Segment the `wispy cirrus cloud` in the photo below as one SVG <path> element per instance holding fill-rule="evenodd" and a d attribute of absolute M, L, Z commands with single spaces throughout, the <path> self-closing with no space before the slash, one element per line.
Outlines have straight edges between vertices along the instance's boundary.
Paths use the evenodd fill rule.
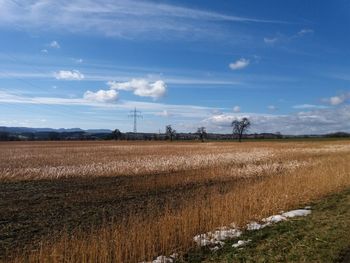
<path fill-rule="evenodd" d="M 296 33 L 292 35 L 288 35 L 279 33 L 274 36 L 266 37 L 263 38 L 264 42 L 266 45 L 270 45 L 272 46 L 278 43 L 287 43 L 295 39 L 301 38 L 307 35 L 313 34 L 314 32 L 314 30 L 309 28 L 303 28 Z"/>
<path fill-rule="evenodd" d="M 3 91 L 0 91 L 0 103 L 13 104 L 45 105 L 61 105 L 79 107 L 90 107 L 108 110 L 123 110 L 128 111 L 133 109 L 136 107 L 144 113 L 153 115 L 162 113 L 162 116 L 174 116 L 186 118 L 191 118 L 202 119 L 210 115 L 215 110 L 220 110 L 220 108 L 191 105 L 171 104 L 167 104 L 155 102 L 145 102 L 126 100 L 120 100 L 116 103 L 110 103 L 119 98 L 113 89 L 110 93 L 102 92 L 93 92 L 89 91 L 84 94 L 82 98 L 50 97 L 32 97 L 20 94 L 11 93 Z"/>
<path fill-rule="evenodd" d="M 302 29 L 295 35 L 301 37 L 305 35 L 314 33 L 314 30 L 309 28 L 306 28 Z"/>
<path fill-rule="evenodd" d="M 298 105 L 294 105 L 293 108 L 296 109 L 326 109 L 330 107 L 323 105 L 307 104 L 300 104 Z"/>
<path fill-rule="evenodd" d="M 85 98 L 32 97 L 0 91 L 0 103 L 15 104 L 55 105 L 60 105 L 75 106 L 79 107 L 84 106 L 114 110 L 116 109 L 128 111 L 136 107 L 145 114 L 168 117 L 176 116 L 177 121 L 181 120 L 183 127 L 196 127 L 192 125 L 205 125 L 209 130 L 217 132 L 231 132 L 231 122 L 236 119 L 247 117 L 251 120 L 252 124 L 251 132 L 281 132 L 285 134 L 319 134 L 340 131 L 350 131 L 350 106 L 348 105 L 324 109 L 314 109 L 288 114 L 270 114 L 248 113 L 223 113 L 221 108 L 196 106 L 197 105 L 183 105 L 121 100 L 116 103 L 106 103 L 106 101 L 100 100 L 101 101 Z"/>
<path fill-rule="evenodd" d="M 48 0 L 12 1 L 0 0 L 1 7 L 0 14 L 0 22 L 1 26 L 8 26 L 17 25 L 24 29 L 57 30 L 62 30 L 74 32 L 89 32 L 98 33 L 110 36 L 129 38 L 134 38 L 139 36 L 144 33 L 158 32 L 170 32 L 170 36 L 180 35 L 188 37 L 196 35 L 206 34 L 209 30 L 210 26 L 220 22 L 245 23 L 285 23 L 287 22 L 273 20 L 250 17 L 229 15 L 217 12 L 177 5 L 165 4 L 153 1 L 144 1 L 122 0 L 117 1 L 109 0 L 96 1 L 88 0 L 64 0 L 60 1 Z M 156 37 L 156 34 L 149 37 Z"/>
<path fill-rule="evenodd" d="M 269 45 L 275 44 L 278 40 L 278 38 L 276 37 L 264 37 L 264 42 L 267 44 L 271 44 Z"/>

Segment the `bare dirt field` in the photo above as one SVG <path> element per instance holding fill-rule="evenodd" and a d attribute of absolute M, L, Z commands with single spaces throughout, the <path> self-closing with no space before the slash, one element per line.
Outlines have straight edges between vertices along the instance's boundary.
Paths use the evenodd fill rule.
<path fill-rule="evenodd" d="M 330 193 L 350 187 L 350 141 L 278 141 L 273 142 L 209 142 L 205 143 L 191 142 L 10 142 L 0 143 L 0 261 L 13 262 L 138 262 L 151 259 L 160 254 L 184 253 L 194 245 L 193 236 L 233 222 L 241 226 L 251 220 L 260 219 L 277 211 L 316 200 Z"/>

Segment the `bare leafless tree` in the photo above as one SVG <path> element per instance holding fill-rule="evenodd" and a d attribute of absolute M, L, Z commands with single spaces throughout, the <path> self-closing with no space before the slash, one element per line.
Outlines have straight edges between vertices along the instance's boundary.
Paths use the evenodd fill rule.
<path fill-rule="evenodd" d="M 204 127 L 199 127 L 197 130 L 197 134 L 198 134 L 201 141 L 204 142 L 204 138 L 205 139 L 207 135 L 206 128 Z"/>
<path fill-rule="evenodd" d="M 233 128 L 233 134 L 236 135 L 240 143 L 242 141 L 242 137 L 245 132 L 247 132 L 251 125 L 251 124 L 248 118 L 245 117 L 240 120 L 236 120 L 232 121 L 232 124 L 231 124 Z"/>
<path fill-rule="evenodd" d="M 166 138 L 169 139 L 171 140 L 169 141 L 173 141 L 173 137 L 174 138 L 176 134 L 176 130 L 175 130 L 170 126 L 172 125 L 167 125 L 166 128 L 166 132 L 165 130 L 166 134 Z"/>

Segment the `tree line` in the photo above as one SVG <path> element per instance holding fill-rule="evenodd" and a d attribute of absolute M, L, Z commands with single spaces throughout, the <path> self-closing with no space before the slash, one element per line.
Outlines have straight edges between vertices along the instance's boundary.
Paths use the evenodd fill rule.
<path fill-rule="evenodd" d="M 248 131 L 251 125 L 251 121 L 247 118 L 243 118 L 240 120 L 236 120 L 232 121 L 231 125 L 232 129 L 233 138 L 237 138 L 239 142 L 241 142 L 244 134 Z M 171 141 L 173 141 L 176 137 L 177 132 L 176 131 L 172 126 L 173 125 L 166 125 L 165 130 L 165 139 Z M 206 127 L 201 126 L 203 127 L 199 127 L 195 133 L 200 141 L 203 142 L 207 139 L 207 132 Z M 113 138 L 117 140 L 122 139 L 123 139 L 123 135 L 118 128 L 112 132 Z"/>

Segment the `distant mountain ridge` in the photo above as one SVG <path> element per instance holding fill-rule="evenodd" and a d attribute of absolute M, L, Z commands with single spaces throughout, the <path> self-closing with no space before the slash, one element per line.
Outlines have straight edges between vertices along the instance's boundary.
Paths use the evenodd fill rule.
<path fill-rule="evenodd" d="M 96 133 L 111 133 L 112 131 L 113 130 L 105 129 L 90 129 L 84 130 L 80 128 L 67 128 L 69 129 L 63 128 L 56 129 L 52 128 L 41 128 L 21 127 L 12 127 L 0 126 L 0 132 L 19 133 L 24 133 L 43 132 L 55 132 L 62 133 L 73 132 L 77 132 Z"/>

